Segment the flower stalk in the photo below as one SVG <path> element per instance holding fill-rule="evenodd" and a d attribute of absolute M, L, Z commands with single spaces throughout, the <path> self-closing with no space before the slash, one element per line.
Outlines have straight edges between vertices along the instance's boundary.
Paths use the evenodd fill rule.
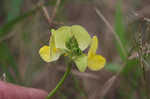
<path fill-rule="evenodd" d="M 54 89 L 50 92 L 46 98 L 47 99 L 51 99 L 51 98 L 59 89 L 62 85 L 65 80 L 69 74 L 70 74 L 72 65 L 72 61 L 70 60 L 67 64 L 67 69 L 63 76 Z"/>

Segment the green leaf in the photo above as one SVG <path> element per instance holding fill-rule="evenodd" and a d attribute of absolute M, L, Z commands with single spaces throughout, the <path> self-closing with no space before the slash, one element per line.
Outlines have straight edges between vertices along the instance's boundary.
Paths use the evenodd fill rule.
<path fill-rule="evenodd" d="M 1 67 L 3 72 L 6 73 L 6 77 L 8 81 L 15 83 L 16 83 L 15 79 L 14 79 L 12 74 L 10 73 L 10 69 L 12 69 L 12 70 L 15 74 L 15 75 L 19 81 L 20 79 L 20 77 L 18 68 L 13 56 L 11 54 L 8 47 L 7 48 L 7 44 L 3 42 L 1 42 L 0 51 L 0 67 Z"/>
<path fill-rule="evenodd" d="M 91 41 L 91 38 L 87 31 L 81 26 L 79 25 L 74 25 L 71 27 L 71 31 L 77 40 L 78 41 L 79 47 L 81 50 L 85 50 L 89 45 Z"/>
<path fill-rule="evenodd" d="M 123 21 L 123 16 L 121 6 L 122 1 L 121 3 L 122 0 L 118 0 L 117 7 L 116 7 L 115 22 L 115 30 L 117 34 L 115 35 L 119 35 L 118 36 L 121 41 L 123 47 L 125 48 L 127 39 L 125 37 L 125 27 Z M 125 56 L 127 53 L 126 49 L 122 49 L 120 45 L 119 46 L 119 41 L 116 41 L 116 46 L 118 50 L 120 57 L 121 55 L 122 60 L 125 60 L 126 58 L 126 56 Z"/>
<path fill-rule="evenodd" d="M 74 60 L 75 63 L 80 72 L 84 72 L 86 70 L 87 66 L 87 57 L 84 53 L 83 55 L 76 57 Z"/>
<path fill-rule="evenodd" d="M 17 83 L 17 80 L 21 80 L 20 79 L 18 68 L 13 56 L 12 56 L 6 43 L 2 42 L 0 48 L 0 66 L 4 74 L 5 72 L 6 76 L 6 79 L 8 82 Z M 12 3 L 7 4 L 11 7 L 10 8 L 8 11 L 7 21 L 8 23 L 10 22 L 18 16 L 19 16 L 21 5 L 23 0 L 11 0 L 10 2 Z M 0 36 L 1 36 L 6 33 L 7 35 L 7 32 L 3 32 L 3 30 L 6 31 L 4 30 L 8 31 L 7 29 L 9 28 L 2 28 L 4 27 L 0 28 L 0 34 L 3 34 L 1 35 Z M 16 75 L 13 75 L 12 74 L 12 70 L 13 72 Z M 17 79 L 14 78 L 14 76 L 16 76 Z M 5 26 L 8 27 L 10 26 Z"/>
<path fill-rule="evenodd" d="M 122 71 L 123 76 L 124 75 L 128 75 L 129 73 L 133 73 L 134 69 L 139 76 L 139 71 L 137 71 L 141 68 L 139 68 L 140 66 L 139 65 L 139 61 L 136 59 L 132 59 L 134 60 L 128 60 L 123 70 Z"/>
<path fill-rule="evenodd" d="M 14 20 L 11 20 L 7 23 L 0 27 L 0 38 L 1 38 L 9 33 L 14 27 L 15 25 L 16 27 L 16 24 L 31 16 L 33 15 L 43 7 L 41 6 L 37 6 L 36 8 L 31 10 L 32 11 L 29 11 L 26 13 L 22 15 L 18 16 L 14 18 L 12 19 Z M 48 2 L 44 4 L 46 6 L 50 4 L 50 2 Z"/>
<path fill-rule="evenodd" d="M 6 24 L 1 27 L 0 30 L 0 37 L 2 37 L 6 35 L 7 35 L 8 31 L 9 33 L 13 27 L 19 22 L 32 15 L 35 13 L 35 10 L 33 10 L 29 12 L 24 14 L 24 15 L 16 17 L 16 18 L 10 21 Z"/>
<path fill-rule="evenodd" d="M 143 88 L 143 84 L 141 84 L 141 80 L 143 79 L 143 71 L 141 67 L 138 59 L 135 59 L 131 60 L 127 60 L 127 61 L 124 68 L 123 69 L 121 73 L 121 77 L 123 78 L 121 81 L 122 84 L 125 84 L 120 86 L 124 87 L 124 91 L 126 92 L 127 89 L 129 91 L 130 90 L 134 91 L 134 94 L 137 90 L 137 89 L 141 87 L 142 86 Z M 140 94 L 140 97 L 142 93 L 141 92 L 145 92 L 145 90 L 146 89 L 142 88 Z M 127 94 L 129 94 L 129 92 L 125 93 Z M 139 98 L 142 99 L 146 99 L 144 98 Z M 135 98 L 130 98 L 133 99 Z"/>
<path fill-rule="evenodd" d="M 108 64 L 106 64 L 104 68 L 109 71 L 114 72 L 115 72 L 115 73 L 120 71 L 121 69 L 121 65 L 110 63 Z"/>
<path fill-rule="evenodd" d="M 11 0 L 9 6 L 11 7 L 8 12 L 7 22 L 8 20 L 8 22 L 12 20 L 18 16 L 19 16 L 20 12 L 20 10 L 22 6 L 21 6 L 23 2 L 23 0 Z"/>

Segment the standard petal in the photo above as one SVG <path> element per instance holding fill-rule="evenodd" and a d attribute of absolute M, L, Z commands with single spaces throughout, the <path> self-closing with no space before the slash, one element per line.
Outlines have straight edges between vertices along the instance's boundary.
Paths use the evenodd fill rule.
<path fill-rule="evenodd" d="M 39 53 L 42 59 L 46 62 L 50 62 L 51 61 L 50 54 L 50 47 L 45 45 L 45 47 L 44 45 L 41 49 L 40 47 Z"/>
<path fill-rule="evenodd" d="M 72 34 L 71 33 L 71 27 L 67 26 L 64 26 L 56 30 L 51 31 L 53 32 L 55 36 L 55 40 L 56 48 L 65 49 L 67 49 L 65 45 L 66 41 L 70 38 Z"/>
<path fill-rule="evenodd" d="M 103 56 L 99 55 L 94 55 L 90 57 L 88 57 L 88 67 L 90 70 L 97 71 L 103 68 L 106 62 L 106 60 Z"/>
<path fill-rule="evenodd" d="M 98 45 L 98 41 L 97 36 L 94 36 L 92 39 L 91 45 L 88 53 L 88 57 L 90 57 L 96 54 L 96 52 Z"/>
<path fill-rule="evenodd" d="M 76 57 L 74 60 L 75 63 L 80 72 L 84 72 L 86 70 L 87 66 L 87 56 L 83 54 L 83 55 Z"/>
<path fill-rule="evenodd" d="M 79 25 L 74 25 L 71 27 L 71 31 L 77 40 L 79 45 L 79 47 L 81 50 L 85 50 L 87 48 L 91 41 L 91 38 L 87 31 L 81 26 Z"/>

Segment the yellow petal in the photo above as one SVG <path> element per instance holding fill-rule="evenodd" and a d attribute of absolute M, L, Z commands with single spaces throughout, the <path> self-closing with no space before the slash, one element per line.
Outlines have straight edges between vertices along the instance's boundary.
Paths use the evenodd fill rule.
<path fill-rule="evenodd" d="M 55 33 L 54 35 L 53 31 L 49 41 L 49 46 L 44 46 L 40 49 L 39 53 L 41 57 L 44 61 L 49 62 L 55 61 L 59 58 L 62 53 L 62 51 L 60 49 L 56 48 L 55 41 L 55 37 L 54 39 Z M 51 30 L 54 31 L 56 30 Z"/>
<path fill-rule="evenodd" d="M 97 36 L 94 36 L 92 39 L 91 45 L 88 53 L 88 57 L 90 57 L 96 54 L 96 52 L 98 45 L 98 41 Z"/>
<path fill-rule="evenodd" d="M 40 47 L 39 53 L 42 59 L 46 62 L 50 62 L 51 61 L 50 56 L 50 47 L 45 45 L 45 47 L 44 45 L 41 49 Z"/>
<path fill-rule="evenodd" d="M 52 48 L 52 51 L 50 47 L 50 46 L 45 45 L 45 47 L 44 45 L 41 49 L 40 47 L 39 53 L 41 57 L 45 62 L 49 62 L 56 61 L 62 53 L 61 52 L 59 49 Z"/>
<path fill-rule="evenodd" d="M 103 56 L 99 55 L 94 55 L 90 57 L 88 57 L 88 67 L 90 70 L 97 71 L 103 68 L 106 62 L 106 60 Z"/>

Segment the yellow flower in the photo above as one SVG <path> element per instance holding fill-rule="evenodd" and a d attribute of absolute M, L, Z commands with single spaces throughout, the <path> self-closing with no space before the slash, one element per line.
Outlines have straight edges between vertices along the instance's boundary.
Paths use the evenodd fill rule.
<path fill-rule="evenodd" d="M 106 61 L 104 57 L 100 55 L 97 55 L 96 52 L 98 45 L 98 41 L 96 36 L 95 35 L 91 41 L 91 39 L 90 35 L 88 33 L 82 26 L 78 25 L 74 25 L 72 26 L 66 26 L 60 27 L 60 28 L 56 30 L 52 29 L 51 34 L 52 32 L 51 38 L 50 36 L 49 47 L 48 45 L 44 45 L 41 49 L 40 47 L 39 53 L 41 57 L 44 61 L 49 62 L 55 61 L 59 58 L 61 54 L 64 54 L 64 56 L 67 56 L 72 59 L 75 63 L 80 72 L 84 72 L 85 71 L 87 67 L 91 70 L 93 70 L 95 71 L 100 69 L 104 67 Z M 90 44 L 91 44 L 90 51 L 89 49 L 88 56 L 81 51 L 84 51 L 89 45 Z"/>
<path fill-rule="evenodd" d="M 58 48 L 56 48 L 55 41 L 55 32 L 53 31 L 56 31 L 52 29 L 51 33 L 52 31 L 52 36 L 50 37 L 49 46 L 45 45 L 44 46 L 40 48 L 39 53 L 41 57 L 45 62 L 49 62 L 56 61 L 60 56 L 63 52 L 64 51 L 62 51 Z"/>
<path fill-rule="evenodd" d="M 88 68 L 91 70 L 95 71 L 99 70 L 103 68 L 106 62 L 106 60 L 103 56 L 99 55 L 96 54 L 96 52 L 98 45 L 98 40 L 96 36 L 94 36 L 92 40 L 90 49 L 88 53 Z"/>

